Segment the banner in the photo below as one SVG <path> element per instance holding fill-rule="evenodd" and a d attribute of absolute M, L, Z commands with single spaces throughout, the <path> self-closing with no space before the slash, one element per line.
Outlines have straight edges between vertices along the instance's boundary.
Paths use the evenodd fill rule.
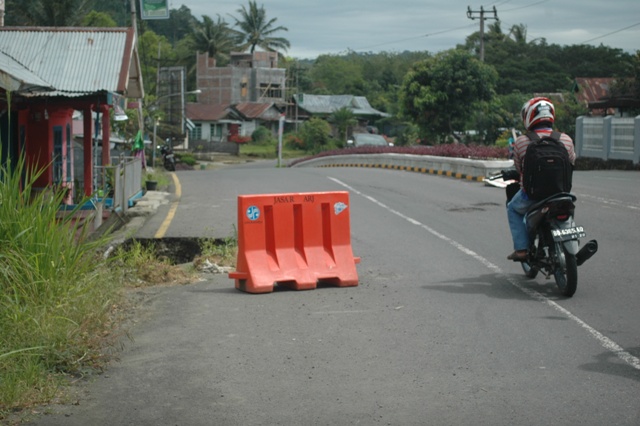
<path fill-rule="evenodd" d="M 141 20 L 161 19 L 169 19 L 169 0 L 140 0 Z"/>

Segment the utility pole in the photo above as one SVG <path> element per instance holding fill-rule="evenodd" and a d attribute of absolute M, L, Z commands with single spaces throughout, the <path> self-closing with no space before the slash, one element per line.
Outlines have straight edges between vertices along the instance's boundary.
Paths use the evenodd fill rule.
<path fill-rule="evenodd" d="M 473 14 L 479 14 L 480 24 L 480 58 L 481 62 L 484 62 L 484 21 L 487 19 L 491 19 L 498 20 L 497 13 L 495 6 L 493 6 L 493 17 L 485 17 L 486 12 L 481 5 L 480 11 L 472 11 L 469 5 L 468 7 L 467 18 L 474 20 L 478 18 Z"/>

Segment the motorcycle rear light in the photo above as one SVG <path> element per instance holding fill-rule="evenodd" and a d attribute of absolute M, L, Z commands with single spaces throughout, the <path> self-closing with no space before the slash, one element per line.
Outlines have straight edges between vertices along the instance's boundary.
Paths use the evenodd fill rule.
<path fill-rule="evenodd" d="M 563 215 L 558 215 L 555 217 L 559 220 L 562 220 L 563 221 L 568 219 L 569 217 L 570 216 L 565 214 Z"/>

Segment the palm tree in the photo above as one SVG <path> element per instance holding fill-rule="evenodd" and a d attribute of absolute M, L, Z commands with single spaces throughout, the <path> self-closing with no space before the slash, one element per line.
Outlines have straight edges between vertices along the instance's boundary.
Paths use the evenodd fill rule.
<path fill-rule="evenodd" d="M 197 24 L 192 33 L 194 42 L 195 49 L 199 52 L 208 53 L 209 57 L 214 58 L 222 64 L 228 61 L 231 52 L 235 46 L 235 39 L 239 36 L 238 32 L 230 28 L 227 23 L 219 15 L 215 23 L 210 16 L 203 16 L 203 22 Z"/>
<path fill-rule="evenodd" d="M 512 36 L 514 41 L 519 44 L 523 45 L 527 43 L 527 27 L 523 24 L 518 25 L 513 25 L 507 37 Z"/>
<path fill-rule="evenodd" d="M 336 127 L 338 131 L 340 138 L 346 142 L 349 130 L 353 126 L 357 124 L 357 120 L 352 110 L 346 107 L 342 107 L 334 112 L 329 119 Z"/>
<path fill-rule="evenodd" d="M 250 0 L 248 9 L 244 6 L 237 11 L 242 15 L 240 19 L 233 17 L 235 20 L 235 25 L 239 27 L 242 35 L 241 42 L 241 47 L 243 51 L 248 49 L 252 54 L 255 50 L 256 46 L 268 51 L 274 52 L 280 50 L 286 51 L 290 46 L 289 40 L 281 37 L 273 37 L 272 35 L 279 31 L 288 31 L 288 29 L 282 26 L 272 27 L 278 18 L 267 20 L 266 13 L 263 6 L 258 7 L 255 1 Z"/>

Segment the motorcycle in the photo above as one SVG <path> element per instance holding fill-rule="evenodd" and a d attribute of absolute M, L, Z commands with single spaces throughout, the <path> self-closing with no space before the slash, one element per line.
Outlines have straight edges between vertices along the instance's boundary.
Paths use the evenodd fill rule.
<path fill-rule="evenodd" d="M 558 288 L 563 296 L 572 297 L 577 290 L 578 276 L 577 268 L 594 255 L 598 249 L 597 240 L 590 240 L 580 249 L 580 239 L 586 237 L 584 227 L 575 225 L 574 217 L 576 196 L 570 193 L 563 192 L 534 203 L 525 214 L 525 220 L 531 243 L 525 260 L 521 262 L 525 276 L 532 279 L 536 278 L 539 272 L 549 279 L 553 277 Z M 506 186 L 507 204 L 519 188 L 519 173 L 514 170 L 503 170 L 500 174 L 489 177 L 490 181 L 500 179 L 510 183 Z"/>
<path fill-rule="evenodd" d="M 165 145 L 160 147 L 159 148 L 163 158 L 163 165 L 166 171 L 176 171 L 176 163 L 174 154 L 172 149 L 170 145 Z"/>

